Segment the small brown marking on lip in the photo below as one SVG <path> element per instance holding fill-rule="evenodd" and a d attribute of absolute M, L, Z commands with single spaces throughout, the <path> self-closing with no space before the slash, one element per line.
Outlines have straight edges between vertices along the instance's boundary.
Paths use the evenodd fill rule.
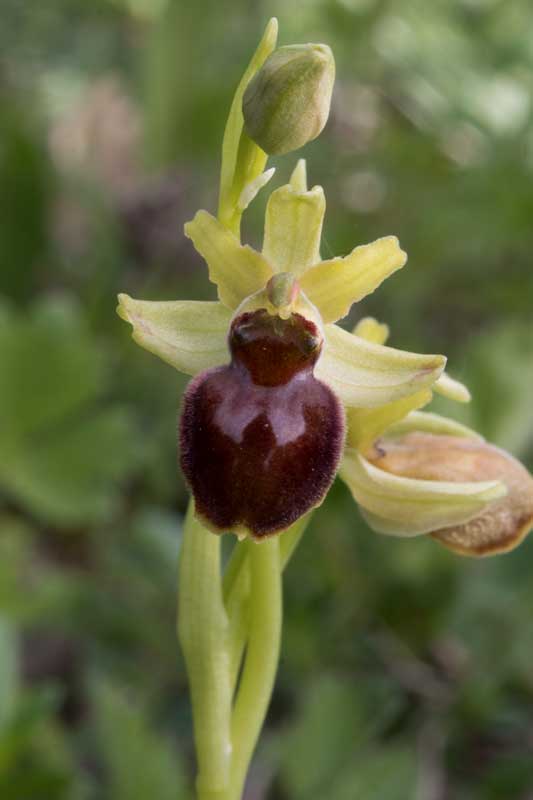
<path fill-rule="evenodd" d="M 434 364 L 429 364 L 425 367 L 424 367 L 416 374 L 414 379 L 415 381 L 424 379 L 428 374 L 432 373 L 441 365 L 436 363 L 432 363 Z"/>

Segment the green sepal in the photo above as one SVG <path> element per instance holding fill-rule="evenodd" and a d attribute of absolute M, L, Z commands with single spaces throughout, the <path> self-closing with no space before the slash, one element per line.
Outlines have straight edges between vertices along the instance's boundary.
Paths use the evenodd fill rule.
<path fill-rule="evenodd" d="M 226 339 L 232 313 L 219 302 L 184 301 L 159 302 L 136 300 L 125 294 L 120 294 L 117 312 L 121 318 L 130 323 L 133 328 L 132 337 L 135 342 L 181 372 L 190 375 L 194 375 L 208 368 L 220 365 L 228 362 L 229 356 Z"/>

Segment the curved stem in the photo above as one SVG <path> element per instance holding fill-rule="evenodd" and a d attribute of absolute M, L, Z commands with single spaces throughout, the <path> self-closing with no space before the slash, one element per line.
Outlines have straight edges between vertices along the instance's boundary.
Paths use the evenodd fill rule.
<path fill-rule="evenodd" d="M 230 776 L 231 748 L 230 729 L 232 690 L 230 680 L 228 638 L 228 620 L 223 601 L 220 568 L 220 538 L 205 529 L 194 516 L 194 507 L 191 501 L 185 522 L 179 569 L 178 600 L 178 635 L 184 655 L 190 684 L 198 769 L 197 786 L 198 800 L 225 800 Z"/>
<path fill-rule="evenodd" d="M 223 594 L 225 606 L 229 620 L 229 648 L 232 694 L 235 689 L 241 664 L 249 628 L 249 608 L 248 603 L 250 587 L 249 543 L 245 541 L 236 543 L 224 574 L 223 583 Z M 279 536 L 280 562 L 280 569 L 284 570 L 299 542 L 311 518 L 311 513 L 299 520 Z"/>
<path fill-rule="evenodd" d="M 231 766 L 230 788 L 226 800 L 240 800 L 247 770 L 268 708 L 275 679 L 279 655 L 282 623 L 282 594 L 279 537 L 274 537 L 260 543 L 246 542 L 250 569 L 249 636 L 245 662 L 239 688 L 237 693 L 231 726 L 231 735 L 233 752 Z"/>
<path fill-rule="evenodd" d="M 228 643 L 230 662 L 230 682 L 233 694 L 236 688 L 250 623 L 250 612 L 249 601 L 251 577 L 247 543 L 240 542 L 235 545 L 234 555 L 230 562 L 229 567 L 238 563 L 238 569 L 235 570 L 234 579 L 231 583 L 231 588 L 228 592 L 224 592 L 224 599 L 226 611 L 229 619 L 229 626 Z"/>
<path fill-rule="evenodd" d="M 223 580 L 223 597 L 226 604 L 230 601 L 232 594 L 235 590 L 235 585 L 239 577 L 241 569 L 245 567 L 247 552 L 247 540 L 241 542 L 237 541 L 225 570 Z M 284 570 L 293 554 L 300 541 L 302 536 L 311 520 L 312 516 L 312 511 L 296 521 L 292 526 L 287 529 L 278 536 L 280 543 L 280 555 L 281 569 Z"/>

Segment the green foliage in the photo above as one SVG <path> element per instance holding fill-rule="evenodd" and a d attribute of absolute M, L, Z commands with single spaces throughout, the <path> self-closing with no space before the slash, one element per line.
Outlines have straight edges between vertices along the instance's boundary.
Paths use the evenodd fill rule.
<path fill-rule="evenodd" d="M 526 456 L 533 443 L 533 430 L 531 410 L 531 398 L 533 394 L 533 326 L 527 322 L 516 322 L 498 326 L 473 342 L 464 355 L 464 374 L 468 376 L 473 395 L 473 401 L 463 412 L 488 439 L 522 457 Z"/>
<path fill-rule="evenodd" d="M 109 778 L 109 796 L 116 800 L 145 800 L 148 796 L 161 800 L 185 800 L 188 796 L 182 767 L 177 753 L 172 752 L 164 738 L 154 733 L 145 716 L 123 693 L 105 682 L 99 682 L 94 689 L 94 694 L 98 739 Z"/>
<path fill-rule="evenodd" d="M 30 797 L 38 797 L 44 800 L 81 800 L 86 797 L 86 784 L 82 777 L 76 773 L 70 750 L 64 733 L 53 717 L 58 707 L 57 694 L 49 690 L 28 692 L 19 698 L 9 723 L 0 732 L 0 791 L 3 796 L 19 800 L 25 800 Z"/>
<path fill-rule="evenodd" d="M 23 315 L 4 309 L 0 319 L 0 439 L 3 455 L 0 471 L 0 483 L 7 493 L 42 519 L 64 526 L 99 521 L 111 512 L 116 502 L 119 483 L 131 467 L 136 455 L 135 430 L 131 416 L 124 407 L 114 405 L 101 409 L 98 405 L 106 388 L 106 378 L 102 356 L 83 324 L 79 310 L 70 303 L 47 302 Z"/>
<path fill-rule="evenodd" d="M 351 800 L 355 797 L 360 797 L 366 800 L 402 800 L 407 796 L 413 796 L 416 790 L 416 768 L 414 754 L 407 749 L 385 746 L 381 749 L 364 753 L 359 760 L 351 765 L 349 770 L 338 779 L 337 786 L 329 796 L 334 800 Z"/>
<path fill-rule="evenodd" d="M 0 291 L 18 300 L 26 300 L 35 289 L 36 275 L 48 245 L 47 223 L 51 199 L 50 166 L 34 120 L 27 117 L 18 106 L 18 99 L 7 94 L 0 98 L 0 216 L 2 222 L 0 229 Z"/>
<path fill-rule="evenodd" d="M 0 617 L 0 731 L 5 728 L 10 720 L 16 702 L 18 687 L 17 643 L 15 630 L 13 625 L 6 619 Z"/>
<path fill-rule="evenodd" d="M 373 753 L 369 748 L 369 743 L 387 724 L 398 710 L 399 697 L 394 695 L 393 687 L 367 684 L 367 692 L 364 697 L 352 682 L 325 675 L 313 681 L 307 689 L 299 718 L 284 734 L 278 746 L 282 760 L 282 775 L 290 796 L 296 800 L 317 800 L 326 794 L 334 800 L 353 798 L 361 791 L 361 797 L 392 798 L 405 796 L 412 788 L 413 762 L 392 748 L 383 753 Z M 399 766 L 391 773 L 385 772 L 380 775 L 380 760 L 383 765 Z M 392 794 L 391 790 L 404 792 L 403 796 Z M 395 781 L 390 780 L 394 772 L 398 775 Z"/>

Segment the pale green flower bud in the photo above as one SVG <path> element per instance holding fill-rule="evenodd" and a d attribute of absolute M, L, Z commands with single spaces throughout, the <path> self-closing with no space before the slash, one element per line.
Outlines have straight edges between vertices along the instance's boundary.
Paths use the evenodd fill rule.
<path fill-rule="evenodd" d="M 251 139 L 270 155 L 279 155 L 298 149 L 318 136 L 324 127 L 328 118 L 335 75 L 335 65 L 333 55 L 329 47 L 323 44 L 308 44 L 280 47 L 272 53 L 248 85 L 243 98 L 243 112 L 246 130 Z"/>

